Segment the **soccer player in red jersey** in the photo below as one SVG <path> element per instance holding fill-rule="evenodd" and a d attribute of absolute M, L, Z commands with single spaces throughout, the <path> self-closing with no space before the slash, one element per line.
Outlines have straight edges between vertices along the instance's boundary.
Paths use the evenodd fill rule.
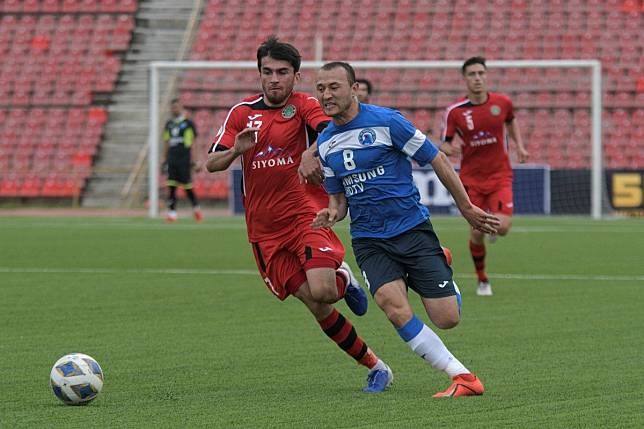
<path fill-rule="evenodd" d="M 441 150 L 448 155 L 461 154 L 460 177 L 473 204 L 496 215 L 502 222 L 496 234 L 503 236 L 509 232 L 513 213 L 512 172 L 506 136 L 506 131 L 516 144 L 518 161 L 522 163 L 526 161 L 529 155 L 523 144 L 518 122 L 514 115 L 512 102 L 506 95 L 488 92 L 487 83 L 487 70 L 484 57 L 472 57 L 464 62 L 461 71 L 468 90 L 467 96 L 447 108 L 444 117 Z M 492 289 L 485 270 L 486 249 L 484 239 L 485 233 L 471 228 L 469 247 L 475 267 L 478 279 L 477 295 L 488 296 L 492 295 Z M 457 145 L 453 139 L 455 134 L 459 135 L 463 145 Z M 490 236 L 493 242 L 496 236 Z"/>
<path fill-rule="evenodd" d="M 269 289 L 278 299 L 283 300 L 292 295 L 303 302 L 316 319 L 324 332 L 349 355 L 372 372 L 391 374 L 389 367 L 379 359 L 356 332 L 350 321 L 337 311 L 332 304 L 343 298 L 354 313 L 361 315 L 367 311 L 368 298 L 344 261 L 344 246 L 330 228 L 314 229 L 310 225 L 317 212 L 328 204 L 328 197 L 322 187 L 301 182 L 297 170 L 304 153 L 330 121 L 314 97 L 292 90 L 300 78 L 299 68 L 302 59 L 296 48 L 271 36 L 258 48 L 257 57 L 262 93 L 246 98 L 231 108 L 212 145 L 206 166 L 209 172 L 225 170 L 240 156 L 243 175 L 243 195 L 248 235 L 260 274 Z M 369 385 L 364 391 L 374 392 Z"/>

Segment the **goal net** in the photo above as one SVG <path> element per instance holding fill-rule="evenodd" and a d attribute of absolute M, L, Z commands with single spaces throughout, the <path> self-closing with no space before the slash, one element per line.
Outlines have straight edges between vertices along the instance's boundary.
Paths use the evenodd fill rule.
<path fill-rule="evenodd" d="M 509 148 L 514 170 L 515 213 L 542 215 L 585 215 L 599 218 L 611 212 L 607 197 L 607 175 L 602 160 L 601 121 L 601 64 L 594 60 L 548 60 L 544 61 L 487 61 L 489 91 L 505 93 L 512 99 L 526 147 L 530 154 L 529 164 L 517 164 L 513 142 Z M 161 131 L 165 118 L 160 116 L 160 90 L 169 79 L 178 81 L 178 95 L 196 123 L 199 134 L 193 152 L 198 159 L 205 160 L 210 146 L 229 109 L 243 98 L 261 91 L 256 62 L 222 62 L 186 61 L 182 62 L 153 62 L 150 66 L 150 104 L 148 154 L 148 185 L 149 217 L 157 217 L 159 213 L 159 190 L 162 184 L 158 169 Z M 461 62 L 451 61 L 352 61 L 358 77 L 370 80 L 374 88 L 369 102 L 398 109 L 435 143 L 439 145 L 444 109 L 467 93 L 460 72 Z M 199 199 L 223 202 L 234 212 L 241 211 L 238 182 L 241 174 L 234 164 L 229 171 L 210 174 L 204 171 L 194 174 L 194 186 Z M 453 201 L 430 168 L 416 168 L 414 177 L 421 193 L 422 202 L 434 213 L 452 213 L 456 211 Z M 324 62 L 302 62 L 302 79 L 296 90 L 313 93 L 315 72 Z M 458 168 L 458 158 L 453 158 L 454 164 Z"/>

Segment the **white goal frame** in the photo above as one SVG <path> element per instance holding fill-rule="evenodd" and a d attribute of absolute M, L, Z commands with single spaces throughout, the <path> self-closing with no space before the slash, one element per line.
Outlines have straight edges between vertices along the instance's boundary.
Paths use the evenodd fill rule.
<path fill-rule="evenodd" d="M 603 162 L 602 157 L 602 69 L 600 60 L 507 60 L 493 61 L 486 61 L 487 68 L 587 68 L 591 70 L 591 171 L 591 215 L 595 220 L 602 217 Z M 256 69 L 257 63 L 253 61 L 154 61 L 149 64 L 149 109 L 148 168 L 149 218 L 159 217 L 159 173 L 158 169 L 159 161 L 160 130 L 159 103 L 160 71 L 165 70 L 223 69 Z M 351 61 L 351 65 L 357 69 L 377 68 L 416 69 L 459 69 L 462 65 L 462 61 Z M 327 61 L 303 61 L 300 69 L 318 69 Z"/>

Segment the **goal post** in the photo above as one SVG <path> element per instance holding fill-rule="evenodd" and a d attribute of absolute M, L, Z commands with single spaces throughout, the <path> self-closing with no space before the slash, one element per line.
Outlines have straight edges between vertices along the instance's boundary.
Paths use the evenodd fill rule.
<path fill-rule="evenodd" d="M 590 71 L 590 107 L 590 132 L 590 183 L 587 184 L 590 190 L 590 209 L 588 215 L 595 219 L 602 218 L 602 206 L 604 191 L 602 136 L 602 69 L 600 60 L 502 60 L 496 61 L 490 60 L 486 62 L 488 68 L 546 69 L 550 68 L 565 69 L 586 69 Z M 148 157 L 148 196 L 149 206 L 148 217 L 153 218 L 159 217 L 159 155 L 161 124 L 159 101 L 160 75 L 162 71 L 209 70 L 254 70 L 258 65 L 253 61 L 154 61 L 149 64 L 149 118 Z M 349 61 L 356 70 L 381 69 L 425 70 L 458 69 L 462 66 L 462 61 Z M 303 70 L 317 70 L 327 61 L 305 61 L 300 65 Z M 211 124 L 215 128 L 221 124 Z M 418 88 L 419 93 L 424 88 Z M 495 88 L 500 85 L 491 85 Z"/>

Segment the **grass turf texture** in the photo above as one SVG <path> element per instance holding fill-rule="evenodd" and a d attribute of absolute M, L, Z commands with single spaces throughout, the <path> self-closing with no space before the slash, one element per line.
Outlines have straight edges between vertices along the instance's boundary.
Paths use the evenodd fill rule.
<path fill-rule="evenodd" d="M 430 368 L 407 348 L 370 297 L 370 310 L 362 319 L 352 315 L 343 303 L 337 304 L 369 344 L 395 371 L 395 384 L 382 395 L 363 395 L 366 373 L 326 338 L 302 304 L 292 298 L 282 303 L 270 295 L 256 272 L 241 218 L 208 219 L 200 226 L 186 219 L 172 225 L 149 219 L 33 218 L 0 218 L 0 427 L 204 427 L 239 428 L 326 427 L 402 428 L 426 426 L 447 427 L 640 427 L 644 425 L 643 327 L 644 271 L 644 221 L 637 219 L 601 221 L 571 218 L 516 218 L 510 235 L 488 246 L 488 264 L 495 295 L 491 298 L 475 297 L 475 280 L 467 246 L 467 228 L 462 218 L 433 218 L 443 245 L 452 248 L 456 278 L 463 294 L 463 320 L 456 329 L 438 332 L 452 352 L 483 379 L 487 390 L 483 397 L 452 400 L 431 399 L 431 395 L 450 384 L 445 375 Z M 92 355 L 102 366 L 106 376 L 104 390 L 92 404 L 84 407 L 66 407 L 55 398 L 47 382 L 51 365 L 62 355 L 76 351 Z M 428 321 L 415 296 L 411 295 L 418 314 Z M 345 224 L 337 230 L 347 244 L 348 234 Z M 355 267 L 352 255 L 346 258 Z"/>

